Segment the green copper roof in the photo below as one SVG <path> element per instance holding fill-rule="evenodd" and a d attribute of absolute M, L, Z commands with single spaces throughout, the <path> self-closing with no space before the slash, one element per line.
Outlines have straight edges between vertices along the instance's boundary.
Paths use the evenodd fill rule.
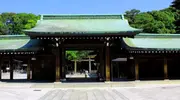
<path fill-rule="evenodd" d="M 123 40 L 126 45 L 127 46 L 132 49 L 156 49 L 163 50 L 161 49 L 175 50 L 180 49 L 180 35 L 176 34 L 167 34 L 169 35 L 165 34 L 139 34 L 134 37 L 136 38 L 123 38 Z"/>
<path fill-rule="evenodd" d="M 31 39 L 27 36 L 23 35 L 19 35 L 15 36 L 11 35 L 13 36 L 9 35 L 0 35 L 0 51 L 33 51 L 39 49 L 39 40 Z"/>
<path fill-rule="evenodd" d="M 34 33 L 56 34 L 70 34 L 74 33 L 83 34 L 111 34 L 115 33 L 115 34 L 127 32 L 137 32 L 142 30 L 138 29 L 137 29 L 130 27 L 127 20 L 121 15 L 42 15 L 41 20 L 40 19 L 35 27 L 29 30 L 24 30 L 28 33 Z"/>

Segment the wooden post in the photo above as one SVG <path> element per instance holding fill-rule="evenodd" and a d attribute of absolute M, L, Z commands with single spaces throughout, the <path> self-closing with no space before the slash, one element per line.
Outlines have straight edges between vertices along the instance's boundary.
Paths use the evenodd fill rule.
<path fill-rule="evenodd" d="M 14 58 L 10 57 L 10 80 L 13 80 L 13 68 L 14 70 L 13 65 L 13 59 Z"/>
<path fill-rule="evenodd" d="M 164 58 L 164 79 L 168 79 L 168 69 L 167 60 L 168 59 Z"/>
<path fill-rule="evenodd" d="M 89 56 L 89 73 L 91 73 L 91 58 Z"/>
<path fill-rule="evenodd" d="M 0 60 L 0 81 L 2 78 L 2 71 L 1 70 L 2 70 L 3 58 L 1 56 Z"/>
<path fill-rule="evenodd" d="M 139 80 L 139 64 L 137 59 L 135 59 L 135 79 L 138 80 Z"/>
<path fill-rule="evenodd" d="M 78 72 L 77 71 L 77 60 L 74 60 L 74 73 Z"/>
<path fill-rule="evenodd" d="M 104 63 L 104 58 L 103 60 L 104 56 L 104 53 L 103 55 L 104 51 L 102 47 L 99 52 L 100 54 L 99 53 L 100 59 L 100 66 L 98 66 L 99 68 L 98 69 L 102 77 L 104 77 L 105 73 L 104 75 L 105 70 L 103 69 L 105 69 L 104 66 L 105 68 Z"/>
<path fill-rule="evenodd" d="M 60 54 L 61 58 L 61 62 L 62 60 L 61 67 L 61 75 L 62 77 L 60 78 L 65 79 L 66 76 L 65 69 L 66 64 L 65 59 L 65 49 L 61 43 L 61 47 L 60 51 L 61 55 Z"/>
<path fill-rule="evenodd" d="M 59 48 L 57 48 L 56 53 L 56 82 L 60 82 L 60 61 Z"/>
<path fill-rule="evenodd" d="M 29 58 L 28 57 L 27 68 L 27 80 L 30 80 L 31 78 L 31 72 L 30 74 L 31 67 L 30 69 L 31 65 L 31 61 L 30 63 L 31 59 Z"/>
<path fill-rule="evenodd" d="M 110 64 L 110 52 L 109 48 L 110 50 L 109 46 L 109 42 L 107 42 L 106 48 L 106 52 L 105 57 L 106 55 L 106 81 L 110 81 L 110 74 L 111 76 L 110 69 L 111 65 Z"/>

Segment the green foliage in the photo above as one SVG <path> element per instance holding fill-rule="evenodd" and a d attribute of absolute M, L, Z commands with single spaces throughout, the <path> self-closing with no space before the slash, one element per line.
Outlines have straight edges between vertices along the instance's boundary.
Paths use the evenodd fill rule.
<path fill-rule="evenodd" d="M 138 28 L 142 28 L 143 30 L 146 25 L 147 27 L 147 24 L 152 23 L 154 20 L 153 16 L 151 14 L 145 13 L 141 13 L 137 15 L 134 17 L 134 23 L 132 23 L 132 26 Z"/>
<path fill-rule="evenodd" d="M 180 10 L 180 0 L 174 0 L 172 3 L 172 7 L 174 7 L 179 10 Z"/>
<path fill-rule="evenodd" d="M 140 11 L 138 10 L 134 10 L 128 11 L 127 10 L 125 17 L 126 15 L 127 19 L 131 19 L 131 22 L 129 22 L 132 27 L 143 29 L 144 32 L 147 33 L 176 33 L 176 27 L 174 23 L 175 23 L 177 17 L 177 13 L 175 13 L 173 8 L 167 8 L 167 9 L 156 11 L 146 12 L 137 12 Z M 133 14 L 129 14 L 130 11 Z M 134 13 L 134 11 L 135 11 L 138 13 Z M 133 16 L 128 16 L 131 15 Z"/>
<path fill-rule="evenodd" d="M 174 0 L 172 3 L 172 7 L 170 7 L 175 9 L 174 13 L 175 11 L 176 17 L 176 22 L 175 20 L 176 29 L 177 33 L 180 33 L 180 0 Z"/>
<path fill-rule="evenodd" d="M 10 35 L 11 34 L 24 34 L 23 30 L 25 29 L 29 29 L 34 27 L 35 26 L 37 21 L 40 17 L 33 14 L 21 13 L 2 13 L 0 16 L 1 16 L 0 19 L 0 34 Z"/>
<path fill-rule="evenodd" d="M 129 22 L 131 24 L 135 23 L 134 22 L 135 17 L 134 19 L 134 17 L 141 12 L 139 11 L 141 10 L 133 9 L 129 11 L 124 12 L 127 13 L 125 15 L 125 17 Z"/>
<path fill-rule="evenodd" d="M 77 55 L 77 51 L 66 51 L 66 58 L 69 60 L 77 60 L 78 59 Z"/>
<path fill-rule="evenodd" d="M 88 56 L 91 51 L 66 51 L 66 58 L 69 60 L 79 60 L 84 58 Z"/>

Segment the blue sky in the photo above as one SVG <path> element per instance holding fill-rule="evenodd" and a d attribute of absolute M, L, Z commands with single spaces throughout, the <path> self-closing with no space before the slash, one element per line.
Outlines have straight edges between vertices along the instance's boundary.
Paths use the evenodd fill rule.
<path fill-rule="evenodd" d="M 134 8 L 142 11 L 146 11 L 157 10 L 165 8 L 169 6 L 173 0 L 1 0 L 0 9 L 0 13 L 5 12 L 15 12 L 17 13 L 22 12 L 40 14 L 122 14 L 126 11 Z"/>

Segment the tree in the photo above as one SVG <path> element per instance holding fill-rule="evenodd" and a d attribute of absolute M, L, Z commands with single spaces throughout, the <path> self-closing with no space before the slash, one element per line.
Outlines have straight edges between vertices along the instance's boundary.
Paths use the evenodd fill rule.
<path fill-rule="evenodd" d="M 1 14 L 0 23 L 0 34 L 4 34 L 8 35 L 15 34 L 24 34 L 23 30 L 25 29 L 29 29 L 33 28 L 36 24 L 37 21 L 40 17 L 33 14 L 21 13 L 15 14 L 17 13 L 3 13 Z"/>
<path fill-rule="evenodd" d="M 0 16 L 0 35 L 4 34 L 3 33 L 3 24 L 1 14 Z"/>
<path fill-rule="evenodd" d="M 66 58 L 69 60 L 79 60 L 84 58 L 88 56 L 91 51 L 67 51 L 66 54 Z"/>
<path fill-rule="evenodd" d="M 176 28 L 174 24 L 175 20 L 175 16 L 174 16 L 173 12 L 163 11 L 154 11 L 150 12 L 154 18 L 157 23 L 156 25 L 155 23 L 155 27 L 157 25 L 158 28 L 157 33 L 175 33 L 176 32 L 175 28 Z"/>
<path fill-rule="evenodd" d="M 174 7 L 179 10 L 180 10 L 180 0 L 174 0 L 172 3 L 172 7 Z"/>
<path fill-rule="evenodd" d="M 153 16 L 151 14 L 147 13 L 141 13 L 137 15 L 134 17 L 134 23 L 130 25 L 133 27 L 138 28 L 140 28 L 146 30 L 145 27 L 146 26 L 148 25 L 146 24 L 152 23 L 154 20 Z"/>
<path fill-rule="evenodd" d="M 140 13 L 139 11 L 135 10 L 127 11 L 126 14 L 126 18 L 130 20 L 129 22 L 132 27 L 143 29 L 143 32 L 148 33 L 174 33 L 176 32 L 175 28 L 176 30 L 175 22 L 177 15 L 178 14 L 174 13 L 172 8 L 168 8 L 170 9 L 166 9 L 157 11 L 146 12 L 142 12 Z"/>
<path fill-rule="evenodd" d="M 20 14 L 17 14 L 20 18 L 22 21 L 23 27 L 24 25 L 23 29 L 30 29 L 34 27 L 36 24 L 38 19 L 39 21 L 40 17 L 30 13 L 31 14 L 22 13 L 18 13 Z"/>
<path fill-rule="evenodd" d="M 13 26 L 12 20 L 12 16 L 16 15 L 14 14 L 16 13 L 3 13 L 1 14 L 2 20 L 3 25 L 1 31 L 4 32 L 2 33 L 7 35 L 12 34 Z"/>
<path fill-rule="evenodd" d="M 128 19 L 129 23 L 132 24 L 134 23 L 134 17 L 141 12 L 139 11 L 141 10 L 133 9 L 129 11 L 126 11 L 125 14 L 125 18 Z"/>
<path fill-rule="evenodd" d="M 175 23 L 177 32 L 180 33 L 180 0 L 174 0 L 172 3 L 172 7 L 174 7 L 175 8 L 177 13 L 177 17 Z"/>
<path fill-rule="evenodd" d="M 38 19 L 39 21 L 39 16 L 37 16 L 33 14 L 29 13 L 31 14 L 22 13 L 18 13 L 17 16 L 19 17 L 20 21 L 19 21 L 21 24 L 21 31 L 20 29 L 19 32 L 20 34 L 24 34 L 24 32 L 22 30 L 25 29 L 30 29 L 34 27 L 35 27 L 35 26 L 37 22 Z"/>

